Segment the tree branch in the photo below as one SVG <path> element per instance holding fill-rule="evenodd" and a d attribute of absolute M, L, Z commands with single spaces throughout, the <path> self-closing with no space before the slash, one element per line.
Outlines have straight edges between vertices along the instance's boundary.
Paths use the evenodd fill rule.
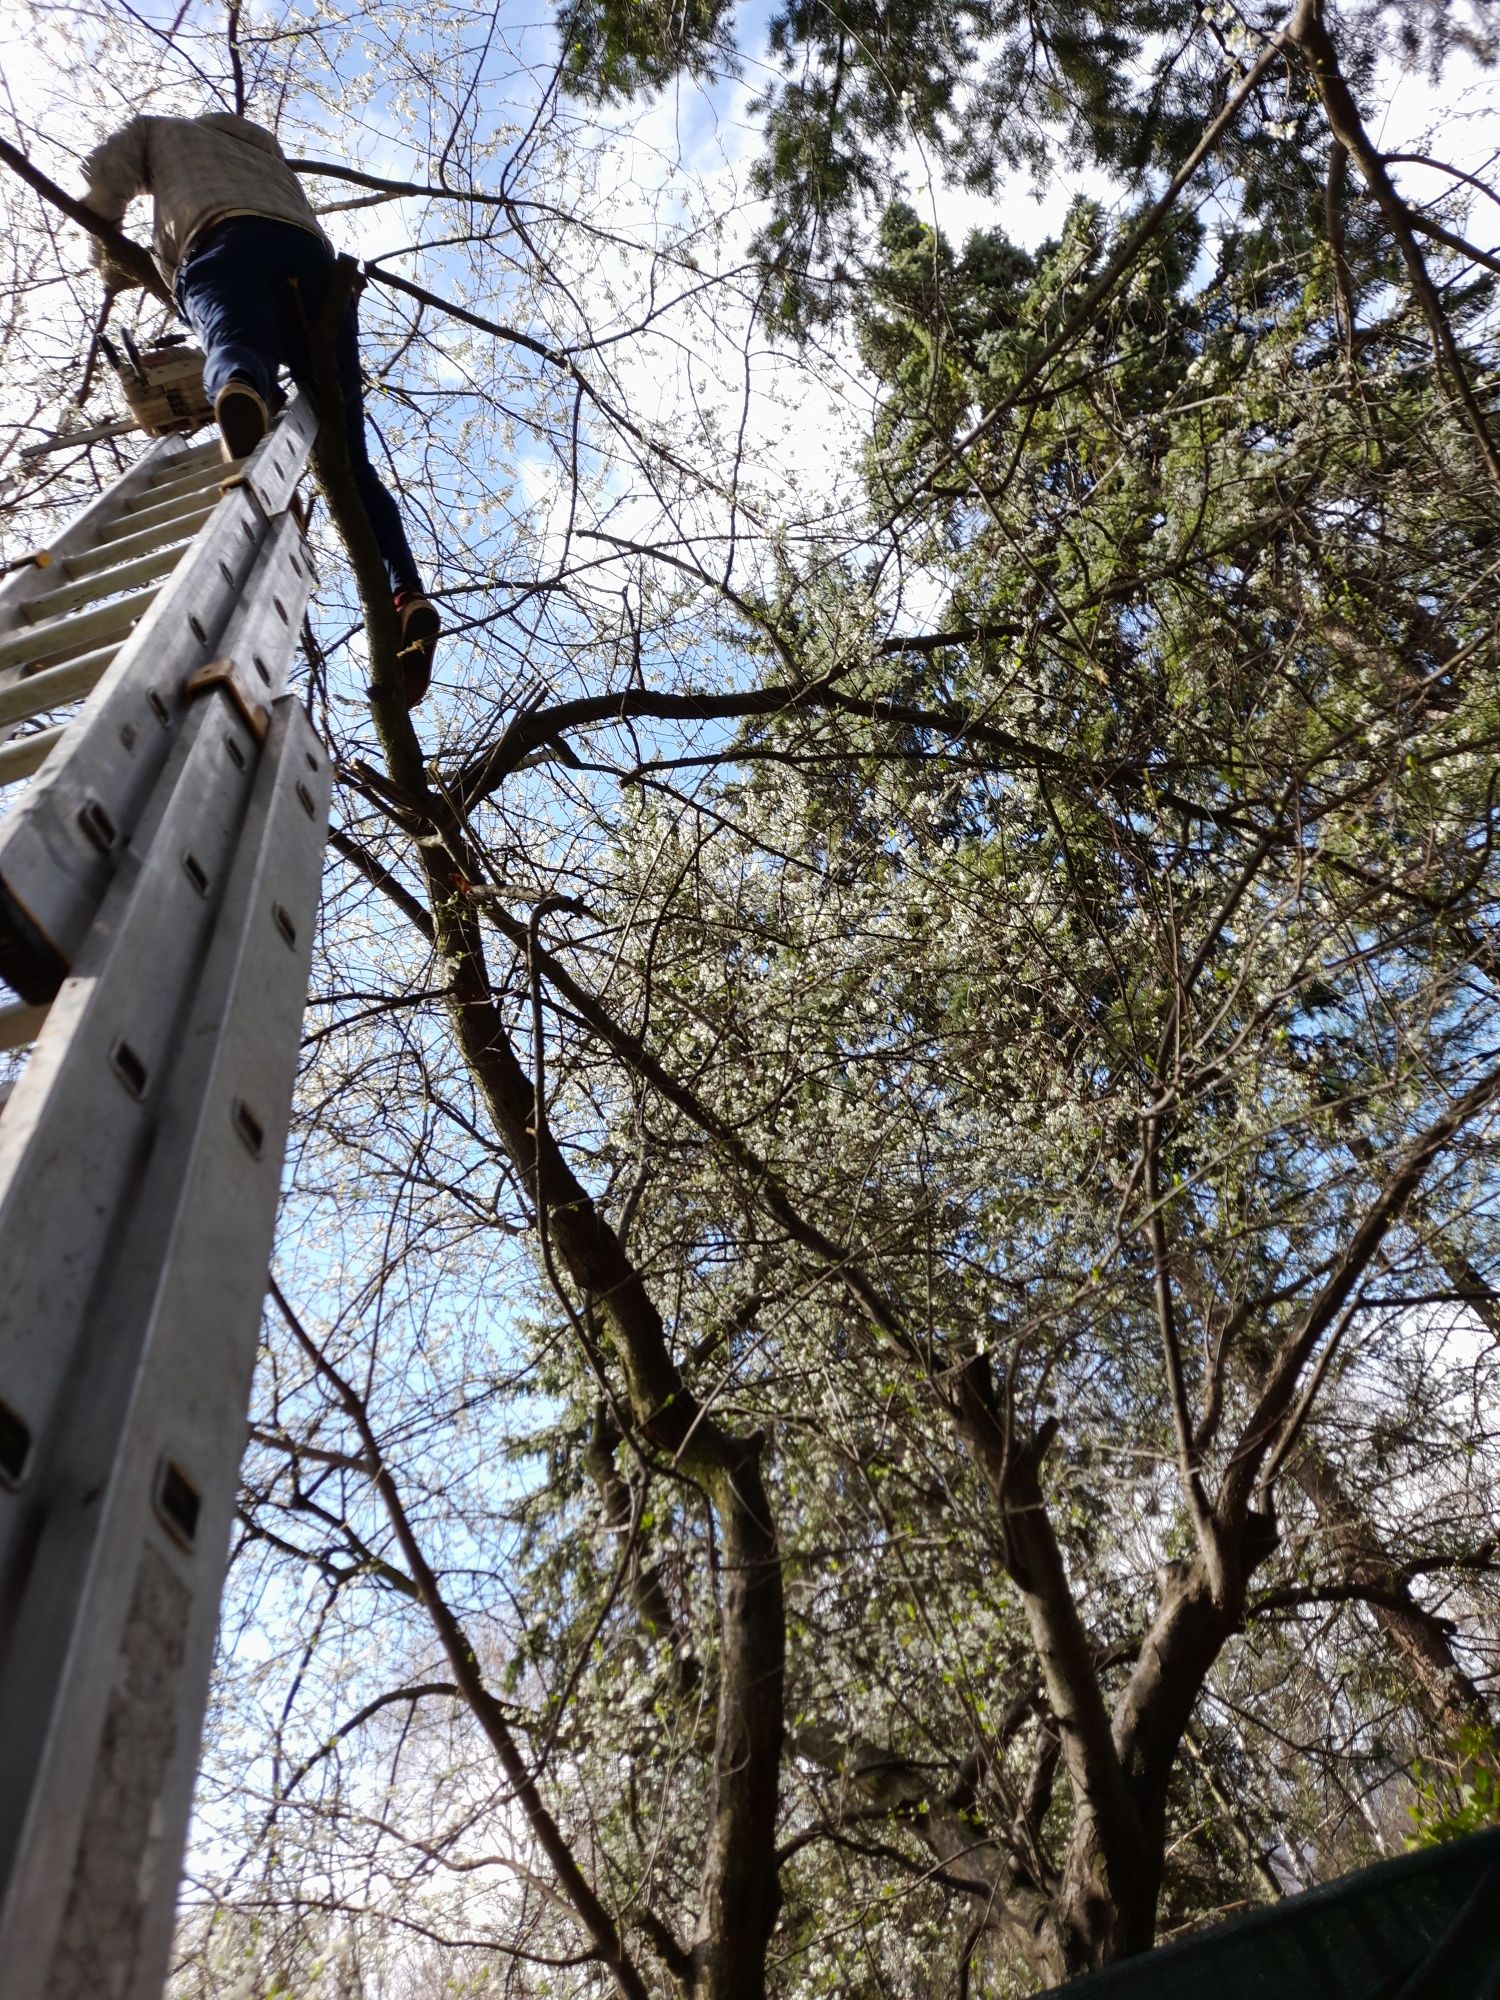
<path fill-rule="evenodd" d="M 416 1537 L 361 1398 L 311 1339 L 272 1275 L 268 1287 L 286 1325 L 318 1374 L 328 1383 L 360 1436 L 362 1449 L 421 1599 L 451 1665 L 457 1686 L 493 1748 L 532 1831 L 551 1864 L 566 1903 L 593 1941 L 599 1960 L 608 1967 L 624 2000 L 649 2000 L 648 1989 L 624 1947 L 617 1925 L 590 1886 L 557 1824 L 543 1802 L 496 1699 L 485 1684 L 474 1650 L 448 1603 Z"/>
<path fill-rule="evenodd" d="M 1385 162 L 1368 135 L 1324 19 L 1323 0 L 1299 0 L 1286 36 L 1299 49 L 1317 88 L 1334 135 L 1357 162 L 1397 244 L 1434 343 L 1439 363 L 1449 380 L 1491 479 L 1500 487 L 1500 456 L 1474 392 L 1463 357 L 1413 231 L 1417 220 L 1390 178 Z"/>
<path fill-rule="evenodd" d="M 1300 1374 L 1323 1335 L 1334 1323 L 1387 1234 L 1444 1146 L 1500 1093 L 1500 1071 L 1491 1072 L 1430 1125 L 1414 1144 L 1369 1211 L 1298 1328 L 1288 1339 L 1279 1358 L 1268 1371 L 1265 1386 L 1227 1465 L 1216 1506 L 1217 1517 L 1226 1525 L 1239 1521 L 1248 1507 L 1263 1459 L 1290 1408 Z"/>
<path fill-rule="evenodd" d="M 0 161 L 11 167 L 16 174 L 55 207 L 94 236 L 106 247 L 112 262 L 135 278 L 140 285 L 175 312 L 175 301 L 149 253 L 46 176 L 18 149 L 0 138 Z"/>

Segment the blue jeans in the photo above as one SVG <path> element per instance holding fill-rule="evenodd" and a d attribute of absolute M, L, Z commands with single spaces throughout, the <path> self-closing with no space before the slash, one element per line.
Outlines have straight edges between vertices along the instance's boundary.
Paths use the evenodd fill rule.
<path fill-rule="evenodd" d="M 313 396 L 310 332 L 319 317 L 334 268 L 333 254 L 313 232 L 270 218 L 242 215 L 217 224 L 192 244 L 175 281 L 178 306 L 205 348 L 205 385 L 211 400 L 233 376 L 249 382 L 268 402 L 273 396 L 278 368 L 285 365 L 298 388 Z M 336 332 L 334 357 L 344 406 L 350 463 L 394 592 L 422 588 L 395 500 L 381 481 L 370 460 L 365 434 L 356 306 L 352 299 Z"/>

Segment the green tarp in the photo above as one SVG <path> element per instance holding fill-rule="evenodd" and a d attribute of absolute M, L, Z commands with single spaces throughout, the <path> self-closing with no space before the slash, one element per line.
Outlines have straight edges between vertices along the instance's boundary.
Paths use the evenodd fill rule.
<path fill-rule="evenodd" d="M 1056 1989 L 1070 2000 L 1305 2000 L 1452 2000 L 1500 2000 L 1500 1828 L 1404 1855 Z"/>

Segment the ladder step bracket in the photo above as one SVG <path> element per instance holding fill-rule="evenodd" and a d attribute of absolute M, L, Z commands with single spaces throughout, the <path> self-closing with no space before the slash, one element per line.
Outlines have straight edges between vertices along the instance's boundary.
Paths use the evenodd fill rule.
<path fill-rule="evenodd" d="M 37 1003 L 50 997 L 71 965 L 116 868 L 128 847 L 185 714 L 187 676 L 219 651 L 218 641 L 266 536 L 266 526 L 249 496 L 234 495 L 218 508 L 106 672 L 41 773 L 0 825 L 0 976 L 25 999 Z M 56 632 L 102 613 L 90 611 L 41 631 Z"/>
<path fill-rule="evenodd" d="M 220 690 L 225 694 L 259 746 L 264 745 L 269 727 L 269 711 L 253 699 L 241 670 L 231 658 L 221 658 L 209 663 L 189 676 L 184 691 L 189 700 Z"/>
<path fill-rule="evenodd" d="M 11 559 L 0 565 L 0 575 L 6 575 L 29 568 L 44 570 L 52 566 L 54 559 L 50 549 L 42 548 L 25 555 Z"/>

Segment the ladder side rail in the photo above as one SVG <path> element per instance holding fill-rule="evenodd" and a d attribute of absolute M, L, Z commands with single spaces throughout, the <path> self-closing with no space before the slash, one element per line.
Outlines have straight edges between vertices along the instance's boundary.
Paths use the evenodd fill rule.
<path fill-rule="evenodd" d="M 39 684 L 9 691 L 0 729 L 92 686 L 79 717 L 0 750 L 0 759 L 47 761 L 0 828 L 0 972 L 24 999 L 0 1010 L 0 1047 L 36 1046 L 0 1118 L 0 1234 L 8 1265 L 0 1296 L 0 1811 L 0 1956 L 9 2000 L 69 2000 L 102 1992 L 159 1997 L 192 1792 L 305 999 L 328 809 L 328 760 L 299 706 L 283 692 L 313 574 L 292 500 L 317 428 L 309 404 L 298 398 L 243 467 L 229 473 L 203 521 L 204 477 L 174 469 L 183 451 L 154 452 L 125 493 L 164 545 L 196 514 L 203 523 L 163 588 L 126 595 L 142 531 L 107 527 L 126 562 L 80 561 L 102 603 L 0 638 L 0 701 L 9 667 Z M 73 589 L 46 595 L 34 573 L 10 629 L 80 599 Z M 56 930 L 33 923 L 28 891 Z"/>
<path fill-rule="evenodd" d="M 4 1712 L 6 1606 L 21 1593 L 29 1520 L 66 1383 L 84 1367 L 79 1348 L 94 1273 L 112 1257 L 111 1231 L 130 1204 L 134 1176 L 176 1048 L 176 1018 L 190 993 L 250 792 L 268 711 L 250 695 L 247 674 L 272 698 L 283 690 L 312 570 L 299 554 L 300 528 L 290 512 L 280 520 L 225 635 L 245 654 L 245 670 L 221 661 L 202 688 L 69 980 L 64 983 L 0 1120 L 0 1239 L 7 1247 L 0 1303 L 0 1436 L 0 1481 L 22 1498 L 0 1509 L 0 1712 Z M 70 1218 L 89 1218 L 83 1237 Z"/>
<path fill-rule="evenodd" d="M 22 799 L 0 824 L 0 974 L 26 1002 L 39 1003 L 57 989 L 81 943 L 167 754 L 171 732 L 180 725 L 189 675 L 213 657 L 269 530 L 261 496 L 277 499 L 283 512 L 310 451 L 313 429 L 306 400 L 299 398 L 257 448 L 123 645 Z M 47 659 L 58 625 L 34 628 L 35 658 Z M 108 617 L 106 608 L 76 615 L 81 620 Z"/>
<path fill-rule="evenodd" d="M 123 1395 L 108 1406 L 98 1397 L 68 1440 L 72 1462 L 42 1534 L 36 1575 L 82 1574 L 82 1588 L 48 1615 L 66 1617 L 68 1640 L 28 1808 L 27 1829 L 0 1918 L 0 1950 L 15 2000 L 160 2000 L 214 1647 L 305 1002 L 331 785 L 327 757 L 294 697 L 276 702 L 245 825 L 127 1236 L 102 1279 L 90 1316 L 108 1343 L 128 1329 L 134 1365 Z"/>
<path fill-rule="evenodd" d="M 288 403 L 268 435 L 229 485 L 242 481 L 268 516 L 277 515 L 289 506 L 317 437 L 318 419 L 310 399 L 299 391 Z"/>
<path fill-rule="evenodd" d="M 0 823 L 0 974 L 26 1001 L 49 999 L 70 970 L 109 884 L 125 856 L 185 718 L 185 679 L 211 655 L 235 600 L 254 563 L 266 525 L 249 498 L 236 494 L 210 518 L 170 579 L 145 609 L 116 656 L 24 795 Z"/>
<path fill-rule="evenodd" d="M 119 1337 L 95 1326 L 92 1333 L 111 1342 L 109 1356 L 90 1355 L 89 1302 L 97 1275 L 114 1258 L 136 1178 L 149 1154 L 177 1047 L 180 1021 L 212 929 L 213 915 L 248 800 L 255 747 L 242 723 L 218 700 L 203 703 L 182 735 L 164 808 L 142 852 L 117 879 L 71 978 L 64 984 L 0 1121 L 0 1240 L 5 1243 L 5 1283 L 0 1296 L 0 1423 L 9 1442 L 0 1460 L 0 1710 L 10 1718 L 0 1749 L 0 1817 L 13 1797 L 12 1771 L 31 1754 L 22 1719 L 34 1702 L 48 1700 L 47 1677 L 17 1624 L 16 1608 L 32 1584 L 30 1552 L 37 1515 L 45 1507 L 54 1441 L 66 1425 L 70 1386 L 87 1382 L 91 1395 L 120 1354 Z"/>
<path fill-rule="evenodd" d="M 234 664 L 259 703 L 270 703 L 286 692 L 303 612 L 316 582 L 315 574 L 299 518 L 287 509 L 276 520 L 263 547 L 252 586 L 243 593 L 221 635 L 218 648 L 223 659 Z"/>
<path fill-rule="evenodd" d="M 265 578 L 241 598 L 221 641 L 227 660 L 238 665 L 240 688 L 254 704 L 273 700 L 285 689 L 287 660 L 283 643 L 288 629 L 294 630 L 316 578 L 296 517 L 288 511 L 278 521 L 264 555 Z M 30 718 L 89 691 L 113 659 L 115 649 L 106 647 L 63 666 L 44 670 L 16 686 L 0 690 L 0 723 Z M 49 1009 L 18 1001 L 7 1006 L 0 1001 L 0 1055 L 36 1043 Z M 58 730 L 0 746 L 0 787 L 31 769 L 43 762 L 62 732 Z M 12 1092 L 0 1096 L 0 1109 Z"/>

